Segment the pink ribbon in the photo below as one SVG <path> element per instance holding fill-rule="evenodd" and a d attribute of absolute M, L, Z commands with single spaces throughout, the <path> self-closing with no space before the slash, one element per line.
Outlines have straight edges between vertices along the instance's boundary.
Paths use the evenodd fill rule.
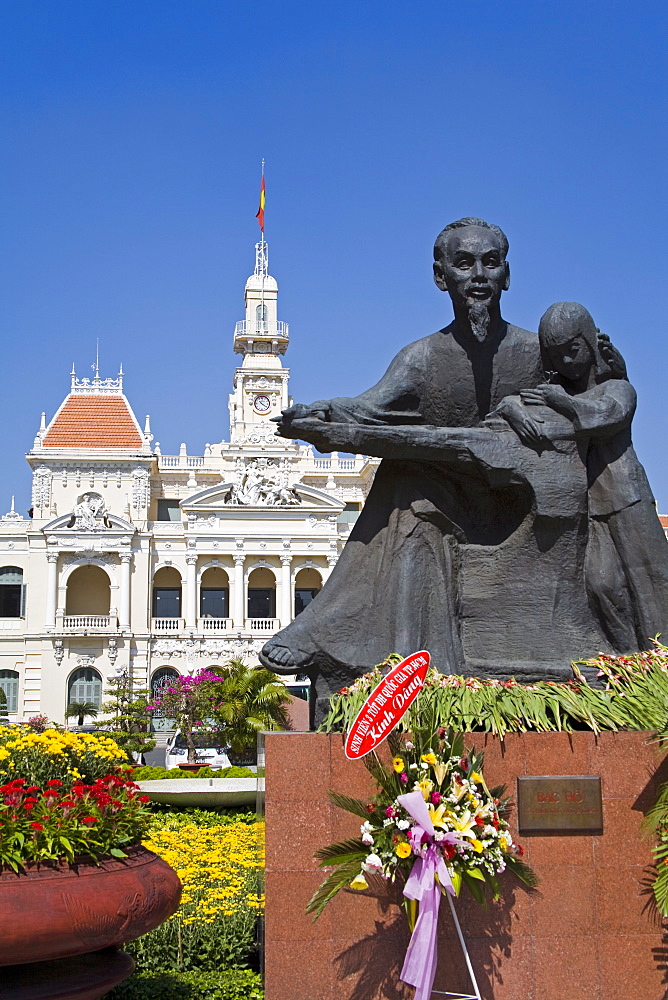
<path fill-rule="evenodd" d="M 442 887 L 452 895 L 456 895 L 449 873 L 441 852 L 435 845 L 434 837 L 435 833 L 427 805 L 421 792 L 416 791 L 399 796 L 397 800 L 415 821 L 409 836 L 413 852 L 417 855 L 403 892 L 406 897 L 420 902 L 419 913 L 407 951 L 400 979 L 416 988 L 415 1000 L 430 1000 L 437 964 L 437 928 L 441 891 L 435 879 L 437 874 Z M 455 845 L 465 844 L 453 833 L 447 833 L 440 842 Z"/>

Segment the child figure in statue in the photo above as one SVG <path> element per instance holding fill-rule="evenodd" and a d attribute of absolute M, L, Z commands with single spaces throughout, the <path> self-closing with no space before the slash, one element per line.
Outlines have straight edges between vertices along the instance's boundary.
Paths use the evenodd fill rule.
<path fill-rule="evenodd" d="M 586 564 L 586 581 L 590 601 L 611 644 L 619 653 L 647 648 L 649 639 L 660 633 L 668 634 L 668 542 L 659 521 L 647 477 L 631 443 L 631 424 L 636 406 L 636 392 L 625 378 L 610 378 L 610 371 L 600 354 L 596 327 L 590 313 L 580 304 L 563 302 L 552 305 L 540 319 L 539 336 L 544 369 L 554 381 L 519 393 L 524 406 L 545 405 L 570 419 L 579 438 L 587 442 L 586 463 L 588 484 L 589 530 Z"/>

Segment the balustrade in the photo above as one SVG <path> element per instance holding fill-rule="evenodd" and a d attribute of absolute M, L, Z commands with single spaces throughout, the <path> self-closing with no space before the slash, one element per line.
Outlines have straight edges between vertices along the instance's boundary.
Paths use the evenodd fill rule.
<path fill-rule="evenodd" d="M 66 630 L 81 630 L 110 631 L 117 629 L 117 620 L 115 616 L 93 615 L 66 615 L 63 619 L 63 628 Z"/>
<path fill-rule="evenodd" d="M 252 632 L 256 632 L 269 633 L 273 634 L 279 630 L 280 626 L 279 620 L 275 618 L 252 618 L 250 619 L 246 619 L 246 629 Z"/>
<path fill-rule="evenodd" d="M 170 617 L 165 618 L 152 618 L 151 625 L 152 632 L 170 633 L 179 632 L 185 628 L 185 622 L 183 618 Z"/>
<path fill-rule="evenodd" d="M 198 622 L 198 626 L 201 631 L 214 632 L 222 632 L 231 630 L 233 626 L 233 622 L 231 618 L 201 618 Z"/>

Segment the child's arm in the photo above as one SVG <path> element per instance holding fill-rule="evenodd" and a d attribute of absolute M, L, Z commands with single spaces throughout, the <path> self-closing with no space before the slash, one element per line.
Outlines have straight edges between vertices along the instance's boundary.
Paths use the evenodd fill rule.
<path fill-rule="evenodd" d="M 631 423 L 636 407 L 637 399 L 635 391 L 628 381 L 612 379 L 576 396 L 571 396 L 559 385 L 542 385 L 533 390 L 525 390 L 520 394 L 525 405 L 546 405 L 571 419 L 576 431 L 586 433 L 595 438 L 603 438 L 612 436 Z"/>

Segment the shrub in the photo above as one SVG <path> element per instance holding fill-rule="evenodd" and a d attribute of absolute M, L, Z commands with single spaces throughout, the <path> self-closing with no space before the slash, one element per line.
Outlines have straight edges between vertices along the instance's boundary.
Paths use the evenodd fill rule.
<path fill-rule="evenodd" d="M 158 766 L 150 766 L 146 765 L 133 769 L 132 774 L 133 781 L 141 781 L 167 779 L 174 780 L 200 778 L 256 778 L 256 774 L 248 768 L 231 766 L 226 768 L 216 769 L 208 767 L 202 768 L 198 771 L 193 773 L 179 768 L 168 769 Z"/>
<path fill-rule="evenodd" d="M 263 1000 L 264 994 L 261 977 L 249 970 L 234 970 L 218 972 L 204 972 L 200 971 L 164 973 L 144 972 L 136 974 L 107 994 L 107 1000 Z"/>

